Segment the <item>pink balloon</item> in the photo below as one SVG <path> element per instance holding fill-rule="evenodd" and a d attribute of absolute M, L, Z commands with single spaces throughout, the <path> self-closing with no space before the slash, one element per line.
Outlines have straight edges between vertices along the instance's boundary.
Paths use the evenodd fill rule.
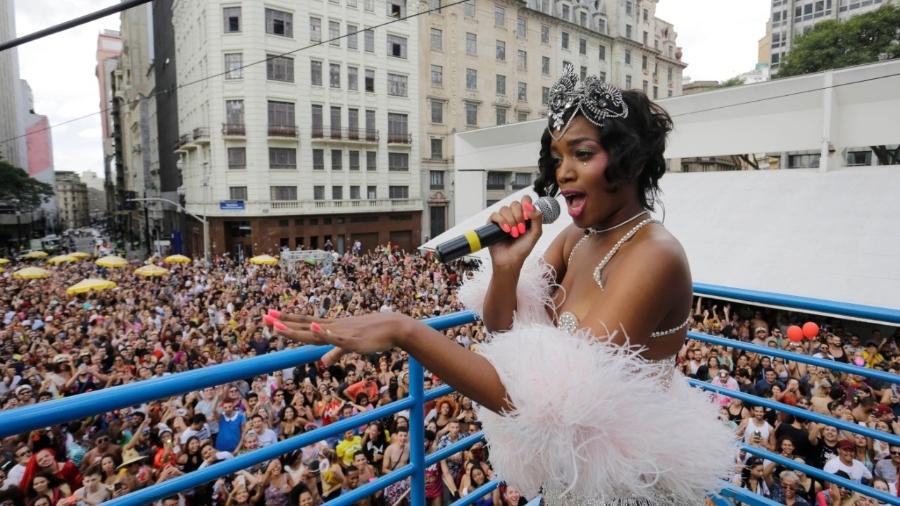
<path fill-rule="evenodd" d="M 792 325 L 788 327 L 787 332 L 788 339 L 792 342 L 802 342 L 804 334 L 802 328 L 796 325 Z"/>
<path fill-rule="evenodd" d="M 807 322 L 803 325 L 802 330 L 803 336 L 811 340 L 818 336 L 820 330 L 818 325 L 813 322 Z"/>

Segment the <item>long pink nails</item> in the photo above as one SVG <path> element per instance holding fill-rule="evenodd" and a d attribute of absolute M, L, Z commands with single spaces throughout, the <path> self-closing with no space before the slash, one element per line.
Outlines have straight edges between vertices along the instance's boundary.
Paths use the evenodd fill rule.
<path fill-rule="evenodd" d="M 284 331 L 289 330 L 287 326 L 281 322 L 277 320 L 275 320 L 273 324 L 273 327 L 278 331 Z"/>
<path fill-rule="evenodd" d="M 267 312 L 267 316 L 269 316 L 275 319 L 280 319 L 281 317 L 281 312 L 277 310 L 271 309 L 270 308 Z"/>
<path fill-rule="evenodd" d="M 321 327 L 317 322 L 313 322 L 310 324 L 310 328 L 313 332 L 317 333 L 321 333 Z"/>
<path fill-rule="evenodd" d="M 526 231 L 526 227 L 524 222 L 518 224 L 518 229 L 519 235 L 524 235 Z"/>

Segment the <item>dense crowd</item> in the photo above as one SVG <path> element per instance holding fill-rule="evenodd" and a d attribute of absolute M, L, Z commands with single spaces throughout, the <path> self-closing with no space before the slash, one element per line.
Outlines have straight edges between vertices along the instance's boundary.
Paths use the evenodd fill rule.
<path fill-rule="evenodd" d="M 336 255 L 331 263 L 265 267 L 217 257 L 209 267 L 200 262 L 176 266 L 163 278 L 139 278 L 129 269 L 102 269 L 88 261 L 55 267 L 50 278 L 31 281 L 12 279 L 7 271 L 0 280 L 0 367 L 0 406 L 3 410 L 268 353 L 299 345 L 271 332 L 261 321 L 268 310 L 287 310 L 323 317 L 337 317 L 373 311 L 399 311 L 419 318 L 462 310 L 455 294 L 466 267 L 448 267 L 427 256 L 380 248 L 373 252 Z M 6 438 L 0 449 L 0 503 L 19 505 L 96 504 L 266 446 L 404 397 L 409 387 L 406 355 L 396 351 L 368 356 L 347 354 L 329 363 L 309 364 Z M 408 414 L 402 412 L 159 502 L 164 505 L 315 505 L 354 489 L 409 462 Z M 895 386 L 789 361 L 688 341 L 676 360 L 683 374 L 892 433 L 900 433 L 896 415 L 900 393 Z M 895 494 L 900 448 L 716 394 L 710 400 L 721 405 L 721 417 L 743 441 Z M 697 300 L 694 330 L 894 372 L 900 369 L 899 334 L 884 336 L 871 326 L 851 326 L 819 319 L 823 329 L 816 338 L 795 343 L 783 336 L 794 315 Z M 742 453 L 736 460 L 735 483 L 787 504 L 859 505 L 879 503 Z M 480 443 L 426 470 L 426 496 L 432 506 L 446 505 L 494 478 L 486 446 Z M 426 404 L 426 451 L 441 449 L 480 428 L 472 402 L 454 394 Z M 118 289 L 67 297 L 65 288 L 89 276 L 117 281 Z M 401 504 L 408 495 L 409 481 L 401 481 L 359 504 Z M 447 338 L 471 348 L 486 338 L 482 328 L 475 323 L 446 331 Z M 508 506 L 525 502 L 515 489 L 505 486 L 479 499 L 476 505 Z M 440 384 L 440 378 L 426 374 L 426 389 Z"/>

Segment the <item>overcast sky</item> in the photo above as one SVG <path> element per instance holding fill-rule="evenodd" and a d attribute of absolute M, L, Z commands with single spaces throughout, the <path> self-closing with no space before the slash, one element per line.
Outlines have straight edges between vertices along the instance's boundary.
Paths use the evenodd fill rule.
<path fill-rule="evenodd" d="M 723 80 L 753 69 L 757 59 L 757 41 L 764 33 L 769 11 L 769 0 L 658 0 L 657 16 L 674 24 L 678 37 L 678 44 L 684 48 L 683 60 L 689 64 L 684 74 L 694 80 Z M 119 19 L 115 15 L 19 47 L 20 75 L 30 83 L 34 94 L 36 113 L 49 115 L 51 125 L 97 111 L 100 107 L 98 85 L 94 72 L 97 36 L 103 28 L 119 29 Z M 93 171 L 103 177 L 102 148 L 99 114 L 53 129 L 54 158 L 56 170 Z M 117 0 L 16 0 L 16 23 L 19 36 L 44 28 L 117 3 Z"/>

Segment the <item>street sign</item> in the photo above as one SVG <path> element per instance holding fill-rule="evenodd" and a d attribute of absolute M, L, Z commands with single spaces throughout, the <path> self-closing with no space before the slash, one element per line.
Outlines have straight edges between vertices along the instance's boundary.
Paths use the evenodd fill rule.
<path fill-rule="evenodd" d="M 220 202 L 220 210 L 245 210 L 245 204 L 243 200 L 224 200 Z"/>

